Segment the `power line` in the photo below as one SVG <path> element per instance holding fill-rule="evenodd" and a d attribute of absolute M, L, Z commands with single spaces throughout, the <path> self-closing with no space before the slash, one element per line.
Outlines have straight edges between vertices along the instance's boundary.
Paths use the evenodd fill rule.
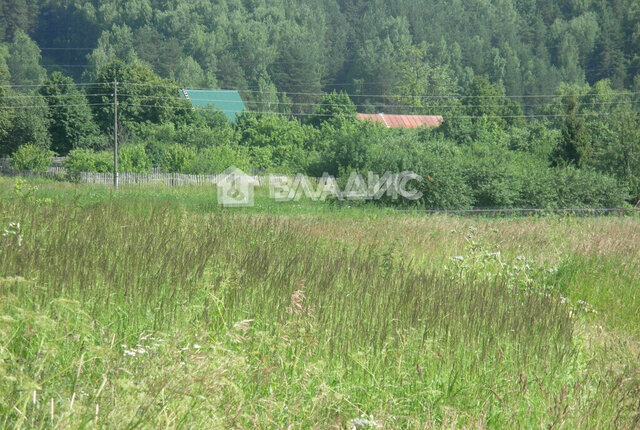
<path fill-rule="evenodd" d="M 441 115 L 448 119 L 475 118 L 481 118 L 485 117 L 510 119 L 521 118 L 555 118 L 569 116 L 566 114 L 548 114 L 494 115 L 448 115 L 444 112 L 437 112 L 430 115 Z M 0 106 L 4 109 L 39 108 L 71 107 L 86 106 L 108 106 L 112 103 L 88 103 L 84 104 L 70 104 L 19 106 L 21 105 L 9 106 Z M 268 114 L 292 116 L 308 116 L 331 117 L 331 114 L 297 113 L 286 113 L 269 110 L 245 110 L 246 113 L 261 114 Z M 256 102 L 267 105 L 271 104 L 298 106 L 340 106 L 345 107 L 350 105 L 313 103 L 306 103 L 264 102 Z M 133 103 L 130 106 L 173 109 L 194 110 L 193 106 L 170 106 L 153 104 Z M 140 96 L 128 94 L 122 94 L 126 97 L 136 97 L 150 99 L 171 100 L 184 102 L 188 102 L 186 99 L 163 96 Z M 599 102 L 581 103 L 581 105 L 608 105 L 631 104 L 640 103 L 640 101 L 609 101 L 605 102 Z M 444 109 L 445 107 L 456 108 L 489 107 L 481 105 L 456 105 L 454 106 L 443 106 L 425 107 L 422 109 Z M 609 115 L 613 112 L 593 112 L 589 113 L 581 113 L 575 115 L 584 117 Z M 237 110 L 223 110 L 213 107 L 197 108 L 203 111 L 220 111 L 228 113 L 237 112 Z M 401 107 L 412 108 L 411 106 L 397 105 L 382 105 L 379 107 Z M 105 97 L 113 94 L 99 93 L 89 96 Z M 541 104 L 539 105 L 531 105 L 531 107 L 550 107 L 554 104 Z M 21 98 L 36 98 L 41 96 L 36 95 L 34 96 L 10 96 Z M 224 101 L 217 99 L 207 99 L 204 101 Z M 504 107 L 501 105 L 495 105 L 492 107 Z M 421 109 L 413 107 L 414 110 Z M 427 112 L 422 115 L 429 115 Z"/>
<path fill-rule="evenodd" d="M 568 114 L 533 114 L 511 115 L 449 115 L 441 113 L 434 113 L 433 115 L 439 115 L 444 117 L 444 119 L 469 119 L 492 118 L 515 119 L 540 118 L 561 118 L 569 116 Z M 89 107 L 102 106 L 112 106 L 112 103 L 86 103 L 84 104 L 32 105 L 22 106 L 0 106 L 0 108 L 5 109 L 41 108 L 41 109 L 85 106 Z M 303 113 L 288 113 L 272 111 L 259 111 L 245 110 L 241 113 L 261 115 L 272 115 L 304 117 L 314 116 L 315 117 L 332 117 L 335 115 L 327 114 Z M 129 104 L 129 106 L 180 110 L 194 110 L 194 107 L 180 106 L 173 106 L 146 104 L 136 104 Z M 613 114 L 613 112 L 592 112 L 588 113 L 579 113 L 574 115 L 580 117 L 588 117 L 607 116 Z M 201 108 L 195 109 L 201 111 L 217 111 L 225 113 L 239 113 L 235 110 L 213 108 Z"/>
<path fill-rule="evenodd" d="M 95 103 L 91 104 L 87 103 L 88 104 L 70 104 L 48 105 L 44 104 L 42 105 L 38 105 L 16 106 L 0 106 L 0 109 L 13 109 L 34 108 L 42 108 L 73 107 L 90 106 L 88 107 L 95 106 L 102 106 L 113 105 L 109 103 Z"/>
<path fill-rule="evenodd" d="M 523 118 L 552 118 L 565 117 L 570 116 L 567 114 L 544 114 L 540 115 L 455 115 L 441 115 L 446 119 L 469 119 L 492 118 L 514 119 Z M 254 111 L 246 110 L 240 113 L 254 114 L 258 115 L 263 114 L 290 116 L 299 116 L 332 117 L 335 115 L 327 114 L 299 113 L 288 113 L 269 111 Z M 134 104 L 130 106 L 140 107 L 159 108 L 181 110 L 194 110 L 193 107 L 170 106 L 143 104 Z M 601 112 L 599 113 L 586 113 L 576 114 L 574 115 L 580 117 L 601 116 L 606 116 L 612 114 L 611 112 Z M 238 111 L 213 108 L 198 108 L 199 111 L 217 111 L 225 113 L 238 113 Z"/>
<path fill-rule="evenodd" d="M 514 119 L 539 118 L 558 118 L 570 116 L 566 114 L 515 115 L 445 115 L 435 113 L 431 115 L 439 115 L 444 117 L 444 119 L 469 119 L 492 118 Z M 87 103 L 85 104 L 33 105 L 29 106 L 0 106 L 0 108 L 5 109 L 40 108 L 46 109 L 50 108 L 75 107 L 86 106 L 90 107 L 97 106 L 112 106 L 114 103 Z M 245 110 L 240 113 L 263 115 L 297 116 L 332 117 L 335 115 L 327 114 L 303 113 L 287 113 L 272 111 L 257 111 Z M 129 107 L 142 107 L 181 110 L 195 110 L 191 107 L 142 104 L 130 104 Z M 593 112 L 591 113 L 580 113 L 574 115 L 580 117 L 605 116 L 613 114 L 612 112 Z M 239 113 L 235 110 L 229 110 L 214 108 L 197 108 L 196 111 L 210 111 L 228 113 Z"/>
<path fill-rule="evenodd" d="M 449 98 L 471 99 L 494 98 L 505 98 L 509 99 L 516 98 L 555 98 L 568 96 L 569 94 L 509 95 L 475 95 L 453 94 L 429 95 L 393 95 L 387 94 L 353 95 L 349 94 L 349 97 L 368 97 L 391 98 L 412 98 L 417 99 L 430 98 L 434 99 Z M 275 92 L 263 90 L 239 90 L 223 89 L 201 88 L 188 88 L 188 90 L 203 91 L 233 91 L 263 94 L 301 95 L 304 96 L 325 96 L 330 94 L 324 93 L 311 93 L 297 92 L 275 91 Z M 150 84 L 141 83 L 123 82 L 122 85 L 162 88 L 179 90 L 184 87 L 172 85 Z M 639 95 L 640 91 L 622 91 L 609 93 L 612 95 Z"/>
<path fill-rule="evenodd" d="M 346 87 L 351 86 L 355 87 L 362 86 L 387 85 L 395 85 L 397 82 L 383 81 L 369 81 L 365 82 L 320 82 L 320 85 L 328 87 Z M 635 66 L 627 65 L 622 65 L 619 67 L 579 67 L 585 72 L 592 72 L 617 70 L 620 68 L 627 71 L 640 69 L 640 65 Z M 66 68 L 94 68 L 98 66 L 95 64 L 45 64 L 47 63 L 41 65 L 42 67 L 49 68 L 55 67 Z M 265 64 L 267 67 L 273 65 L 294 65 L 308 63 L 305 61 L 302 60 L 298 61 L 269 61 Z M 362 60 L 356 59 L 352 59 L 350 60 L 344 60 L 340 63 L 347 64 L 354 63 Z M 293 87 L 305 87 L 305 84 L 294 84 Z M 633 61 L 635 58 L 628 57 L 629 61 Z"/>
<path fill-rule="evenodd" d="M 75 98 L 82 97 L 110 96 L 111 94 L 102 93 L 98 94 L 88 94 L 80 93 L 76 94 L 62 93 L 63 94 L 45 95 L 38 94 L 32 95 L 10 95 L 4 96 L 1 98 L 13 99 L 17 99 L 44 98 L 67 97 L 71 97 Z"/>
<path fill-rule="evenodd" d="M 109 84 L 107 84 L 101 82 L 97 83 L 58 83 L 26 84 L 21 84 L 15 85 L 11 84 L 5 85 L 0 85 L 0 88 L 34 88 L 47 87 L 70 86 L 78 86 L 82 87 L 91 86 L 104 86 Z"/>
<path fill-rule="evenodd" d="M 452 93 L 451 94 L 429 95 L 410 95 L 388 94 L 346 94 L 351 98 L 374 98 L 401 99 L 405 98 L 416 99 L 434 99 L 438 100 L 445 99 L 520 99 L 555 98 L 564 97 L 571 94 L 501 95 L 468 95 Z M 110 87 L 111 84 L 103 82 L 94 82 L 92 83 L 54 83 L 32 84 L 8 85 L 0 85 L 0 88 L 29 88 L 52 87 L 66 86 L 89 87 Z M 328 93 L 296 92 L 278 91 L 254 90 L 238 90 L 203 88 L 190 88 L 191 90 L 210 91 L 237 91 L 243 93 L 261 94 L 292 95 L 320 97 L 328 95 Z M 122 85 L 127 85 L 143 87 L 156 88 L 173 89 L 177 91 L 184 88 L 178 85 L 167 85 L 127 82 L 123 82 Z M 640 91 L 618 91 L 608 94 L 612 96 L 621 96 L 625 95 L 630 96 L 640 94 Z M 598 95 L 586 94 L 579 97 L 592 97 Z M 357 105 L 360 106 L 369 106 L 367 105 Z"/>
<path fill-rule="evenodd" d="M 80 51 L 89 50 L 93 50 L 97 48 L 93 47 L 95 48 L 90 48 L 70 47 L 39 47 L 40 50 L 45 51 L 45 50 L 52 51 L 67 51 L 76 50 Z"/>
<path fill-rule="evenodd" d="M 275 105 L 325 107 L 370 107 L 373 105 L 353 104 L 343 104 L 318 102 L 314 103 L 296 102 L 264 101 L 231 101 L 222 99 L 210 98 L 198 98 L 198 101 L 209 102 L 220 102 L 242 104 Z M 405 104 L 375 104 L 375 107 L 392 108 L 407 108 L 411 109 L 432 108 L 478 108 L 482 107 L 487 108 L 493 108 L 508 107 L 503 104 L 497 105 L 465 105 L 461 104 L 455 105 L 450 105 L 418 106 L 413 106 Z M 129 94 L 119 94 L 120 96 L 147 99 L 156 99 L 182 101 L 189 101 L 182 97 L 173 97 L 160 95 L 156 96 Z M 623 101 L 585 102 L 578 102 L 578 106 L 597 105 L 607 105 L 630 104 L 640 103 L 640 99 L 636 101 L 627 100 Z M 517 105 L 521 107 L 544 107 L 555 106 L 556 102 L 552 102 L 530 105 Z"/>
<path fill-rule="evenodd" d="M 96 67 L 95 65 L 91 64 L 68 64 L 64 65 L 60 64 L 42 64 L 42 67 L 51 67 L 72 68 L 81 68 Z"/>

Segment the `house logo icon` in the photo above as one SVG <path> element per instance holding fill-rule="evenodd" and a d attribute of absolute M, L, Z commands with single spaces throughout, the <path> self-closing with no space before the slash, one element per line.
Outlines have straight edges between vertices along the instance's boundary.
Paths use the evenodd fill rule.
<path fill-rule="evenodd" d="M 221 174 L 217 182 L 218 194 L 218 203 L 226 207 L 254 207 L 254 188 L 259 185 L 257 180 L 234 166 L 232 166 Z"/>

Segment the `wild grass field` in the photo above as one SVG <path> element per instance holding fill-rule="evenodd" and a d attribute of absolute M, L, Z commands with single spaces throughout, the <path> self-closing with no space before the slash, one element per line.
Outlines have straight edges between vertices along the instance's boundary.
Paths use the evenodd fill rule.
<path fill-rule="evenodd" d="M 640 219 L 634 216 L 591 218 L 568 216 L 493 218 L 400 213 L 374 208 L 346 208 L 306 202 L 279 205 L 259 196 L 257 208 L 232 211 L 217 207 L 214 188 L 124 188 L 114 193 L 110 188 L 0 179 L 0 428 L 412 428 L 638 428 L 640 424 Z"/>

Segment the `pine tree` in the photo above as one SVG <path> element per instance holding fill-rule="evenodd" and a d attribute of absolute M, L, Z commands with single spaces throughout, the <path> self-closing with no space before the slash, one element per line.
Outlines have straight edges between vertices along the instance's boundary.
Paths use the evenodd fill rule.
<path fill-rule="evenodd" d="M 578 103 L 576 95 L 566 96 L 564 101 L 566 111 L 566 115 L 562 129 L 562 135 L 559 147 L 556 151 L 554 160 L 556 165 L 574 165 L 577 167 L 583 167 L 589 157 L 591 150 L 590 135 L 585 123 L 584 118 L 579 116 L 578 109 Z"/>

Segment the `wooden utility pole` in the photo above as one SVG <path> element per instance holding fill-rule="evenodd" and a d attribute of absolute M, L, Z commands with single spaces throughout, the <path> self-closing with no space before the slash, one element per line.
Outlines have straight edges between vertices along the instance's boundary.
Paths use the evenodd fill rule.
<path fill-rule="evenodd" d="M 118 189 L 118 82 L 114 80 L 114 187 Z"/>

